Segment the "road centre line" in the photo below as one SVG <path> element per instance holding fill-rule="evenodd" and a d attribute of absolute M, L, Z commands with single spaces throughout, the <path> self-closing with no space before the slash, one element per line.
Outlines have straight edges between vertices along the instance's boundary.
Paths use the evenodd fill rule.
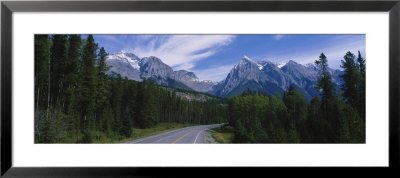
<path fill-rule="evenodd" d="M 187 129 L 188 128 L 182 128 L 180 129 L 174 130 L 167 132 L 157 135 L 155 135 L 144 138 L 139 139 L 132 142 L 133 143 L 139 143 L 156 137 L 161 137 L 168 134 L 176 132 Z"/>
<path fill-rule="evenodd" d="M 192 129 L 191 131 L 182 136 L 173 142 L 172 143 L 174 144 L 181 140 L 182 139 L 193 131 Z"/>

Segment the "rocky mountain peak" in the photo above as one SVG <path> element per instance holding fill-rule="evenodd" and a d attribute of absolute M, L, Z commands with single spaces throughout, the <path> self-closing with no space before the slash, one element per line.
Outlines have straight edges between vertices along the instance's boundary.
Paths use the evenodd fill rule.
<path fill-rule="evenodd" d="M 132 80 L 140 81 L 144 78 L 154 81 L 157 84 L 173 87 L 187 89 L 192 89 L 196 91 L 202 92 L 206 92 L 212 89 L 212 87 L 217 84 L 209 81 L 203 81 L 199 80 L 197 76 L 192 72 L 184 70 L 174 71 L 171 67 L 166 64 L 159 58 L 155 56 L 144 57 L 141 59 L 133 53 L 128 52 L 124 51 L 120 51 L 120 52 L 110 55 L 106 61 L 112 68 L 108 71 L 109 75 L 114 75 L 119 74 L 124 77 L 127 77 Z"/>

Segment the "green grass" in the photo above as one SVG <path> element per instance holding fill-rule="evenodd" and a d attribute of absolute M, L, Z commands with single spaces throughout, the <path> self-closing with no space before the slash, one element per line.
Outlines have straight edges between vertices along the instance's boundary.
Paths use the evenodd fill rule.
<path fill-rule="evenodd" d="M 159 134 L 173 130 L 186 127 L 197 125 L 198 124 L 193 124 L 171 123 L 159 123 L 153 127 L 144 129 L 137 128 L 133 128 L 132 135 L 131 137 L 127 138 L 120 135 L 114 134 L 112 132 L 108 133 L 99 131 L 90 131 L 90 133 L 92 141 L 91 143 L 98 143 L 102 144 L 107 143 L 122 143 L 142 138 L 150 136 Z M 83 136 L 83 134 L 81 133 L 69 132 L 66 136 L 54 142 L 57 143 L 79 143 L 79 140 L 82 140 Z M 35 139 L 35 143 L 37 143 L 37 139 Z"/>
<path fill-rule="evenodd" d="M 225 126 L 217 128 L 211 129 L 210 132 L 215 141 L 219 143 L 232 143 L 233 137 L 233 128 L 230 126 L 226 126 L 225 124 Z"/>

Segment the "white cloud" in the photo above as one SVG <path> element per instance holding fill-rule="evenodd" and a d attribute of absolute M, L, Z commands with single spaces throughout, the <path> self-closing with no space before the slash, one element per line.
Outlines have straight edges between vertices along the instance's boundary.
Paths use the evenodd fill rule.
<path fill-rule="evenodd" d="M 330 48 L 320 50 L 319 52 L 315 51 L 314 50 L 314 54 L 308 54 L 308 56 L 299 56 L 298 58 L 302 57 L 302 59 L 299 59 L 299 62 L 304 64 L 308 63 L 312 63 L 319 58 L 319 56 L 322 52 L 326 55 L 329 62 L 329 66 L 332 68 L 339 69 L 340 67 L 341 62 L 340 62 L 343 58 L 344 55 L 349 51 L 356 55 L 357 55 L 359 51 L 363 52 L 365 49 L 365 45 L 355 46 L 344 45 L 342 46 L 338 46 Z"/>
<path fill-rule="evenodd" d="M 286 35 L 274 35 L 274 39 L 277 40 L 283 39 L 282 38 Z"/>
<path fill-rule="evenodd" d="M 361 53 L 365 52 L 365 42 L 362 40 L 357 40 L 359 41 L 355 41 L 347 43 L 338 43 L 335 45 L 324 48 L 308 51 L 287 55 L 280 55 L 267 57 L 267 59 L 276 59 L 277 62 L 286 62 L 290 60 L 292 60 L 302 64 L 313 63 L 318 59 L 321 53 L 324 53 L 327 57 L 329 63 L 329 67 L 336 69 L 340 69 L 340 62 L 343 58 L 344 55 L 349 51 L 353 53 L 357 56 L 359 50 Z"/>
<path fill-rule="evenodd" d="M 197 61 L 208 57 L 214 54 L 218 51 L 219 47 L 227 45 L 231 43 L 235 36 L 231 35 L 168 35 L 164 36 L 147 36 L 141 39 L 146 40 L 148 45 L 144 46 L 145 45 L 136 47 L 133 51 L 140 57 L 153 56 L 159 57 L 165 63 L 177 70 L 182 69 L 189 70 L 194 67 Z"/>
<path fill-rule="evenodd" d="M 199 79 L 204 80 L 221 81 L 226 78 L 226 77 L 235 64 L 227 64 L 229 65 L 216 66 L 209 68 L 201 70 L 197 70 L 193 71 L 199 78 Z"/>

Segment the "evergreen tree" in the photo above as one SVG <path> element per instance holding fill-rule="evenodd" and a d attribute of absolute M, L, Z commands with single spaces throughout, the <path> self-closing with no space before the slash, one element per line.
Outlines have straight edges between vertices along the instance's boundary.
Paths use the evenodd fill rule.
<path fill-rule="evenodd" d="M 312 143 L 319 143 L 324 142 L 323 137 L 323 130 L 322 126 L 325 125 L 321 119 L 321 115 L 320 108 L 321 102 L 319 98 L 320 97 L 314 96 L 310 101 L 310 103 L 308 107 L 308 111 L 307 116 L 308 116 L 307 121 L 307 127 L 308 133 L 306 137 L 304 139 L 305 142 Z"/>
<path fill-rule="evenodd" d="M 146 98 L 145 97 L 145 92 L 146 78 L 143 78 L 142 82 L 140 82 L 137 86 L 137 92 L 136 103 L 139 103 L 136 108 L 137 112 L 136 113 L 136 117 L 135 115 L 136 121 L 135 119 L 134 125 L 136 125 L 142 128 L 146 127 L 145 126 L 145 116 L 144 109 L 145 107 L 143 103 L 144 102 Z"/>
<path fill-rule="evenodd" d="M 81 39 L 80 35 L 69 35 L 68 52 L 68 54 L 65 63 L 65 73 L 64 80 L 65 92 L 63 97 L 64 105 L 64 111 L 67 113 L 71 110 L 73 105 L 75 105 L 74 101 L 75 97 L 77 94 L 79 66 L 81 44 Z"/>
<path fill-rule="evenodd" d="M 49 36 L 47 35 L 35 35 L 34 57 L 35 59 L 35 110 L 39 109 L 39 107 L 46 108 L 47 108 L 48 98 L 49 81 L 48 79 L 49 75 L 50 53 L 50 45 Z"/>
<path fill-rule="evenodd" d="M 306 120 L 307 114 L 307 103 L 304 97 L 304 94 L 297 90 L 292 86 L 290 86 L 289 90 L 284 95 L 283 100 L 287 108 L 291 118 L 293 126 L 296 125 L 296 122 L 303 122 Z"/>
<path fill-rule="evenodd" d="M 359 105 L 358 110 L 359 114 L 364 121 L 365 121 L 365 117 L 366 99 L 366 91 L 365 93 L 366 87 L 366 69 L 365 60 L 361 55 L 360 51 L 358 51 L 357 65 L 361 76 L 360 75 L 359 92 L 359 96 L 360 94 L 359 101 Z"/>
<path fill-rule="evenodd" d="M 110 68 L 111 67 L 107 65 L 106 60 L 106 59 L 108 55 L 105 50 L 104 47 L 101 47 L 98 54 L 98 58 L 96 67 L 97 69 L 98 74 L 97 79 L 97 92 L 96 99 L 97 115 L 101 115 L 102 111 L 105 107 L 110 96 L 110 92 L 108 81 L 108 77 L 107 73 Z"/>
<path fill-rule="evenodd" d="M 112 78 L 111 77 L 112 90 L 111 95 L 112 93 L 111 101 L 111 105 L 113 108 L 114 118 L 113 131 L 117 134 L 121 133 L 120 132 L 122 120 L 121 122 L 121 104 L 123 100 L 123 83 L 121 75 L 118 74 L 116 79 Z"/>
<path fill-rule="evenodd" d="M 50 61 L 50 69 L 49 67 L 50 73 L 50 96 L 51 94 L 50 102 L 50 106 L 55 106 L 57 103 L 59 98 L 62 94 L 64 87 L 63 83 L 64 79 L 64 76 L 66 72 L 65 67 L 65 63 L 67 59 L 67 42 L 68 40 L 67 35 L 53 35 L 52 38 L 51 56 Z"/>
<path fill-rule="evenodd" d="M 357 65 L 355 61 L 355 55 L 348 51 L 344 57 L 344 60 L 341 61 L 341 66 L 344 70 L 344 71 L 343 75 L 339 76 L 343 79 L 343 83 L 341 86 L 342 92 L 343 90 L 343 95 L 347 102 L 348 103 L 352 106 L 356 108 L 357 108 L 359 101 L 359 94 L 360 74 L 358 71 Z"/>
<path fill-rule="evenodd" d="M 307 133 L 306 123 L 307 117 L 307 103 L 304 97 L 304 94 L 297 90 L 292 86 L 291 86 L 288 91 L 284 95 L 283 100 L 288 110 L 290 116 L 291 122 L 291 129 L 290 127 L 291 133 L 291 140 L 295 141 L 295 142 L 299 141 L 299 136 L 294 132 L 299 131 L 301 135 L 301 136 L 305 137 Z"/>
<path fill-rule="evenodd" d="M 358 51 L 357 65 L 360 72 L 361 73 L 364 75 L 365 75 L 366 67 L 365 60 L 361 55 L 360 51 Z"/>
<path fill-rule="evenodd" d="M 89 35 L 84 46 L 82 56 L 81 74 L 80 79 L 81 77 L 80 94 L 80 105 L 82 121 L 84 128 L 88 128 L 90 123 L 92 129 L 94 118 L 95 102 L 97 91 L 96 92 L 97 82 L 97 71 L 95 67 L 97 44 L 95 44 L 93 36 Z"/>
<path fill-rule="evenodd" d="M 153 81 L 149 82 L 146 88 L 145 97 L 143 101 L 144 108 L 143 110 L 142 117 L 144 117 L 145 124 L 144 127 L 149 127 L 153 126 L 158 123 L 158 118 L 156 113 L 155 94 L 155 90 L 153 82 L 151 82 Z"/>
<path fill-rule="evenodd" d="M 343 101 L 338 101 L 341 102 L 338 106 L 337 112 L 338 112 L 339 123 L 340 127 L 338 129 L 339 135 L 338 142 L 345 143 L 365 143 L 365 122 L 360 117 L 357 112 L 356 108 L 354 108 L 348 104 Z"/>
<path fill-rule="evenodd" d="M 122 135 L 126 137 L 130 137 L 132 132 L 132 118 L 130 114 L 130 110 L 129 112 L 128 108 L 125 108 L 124 113 L 122 119 L 121 126 L 120 135 Z"/>
<path fill-rule="evenodd" d="M 324 132 L 322 135 L 326 137 L 323 138 L 324 142 L 331 142 L 329 143 L 335 142 L 337 135 L 337 129 L 338 121 L 336 116 L 335 118 L 336 111 L 335 113 L 336 103 L 336 99 L 334 86 L 332 82 L 332 79 L 328 71 L 328 63 L 327 58 L 322 52 L 319 58 L 315 63 L 319 69 L 319 78 L 317 81 L 316 89 L 320 89 L 322 99 L 321 100 L 322 115 L 321 116 L 321 126 Z"/>
<path fill-rule="evenodd" d="M 319 78 L 317 81 L 316 89 L 320 90 L 321 92 L 322 102 L 323 110 L 324 110 L 326 114 L 328 109 L 328 105 L 330 101 L 334 96 L 334 89 L 331 76 L 330 75 L 328 71 L 328 63 L 327 58 L 322 52 L 318 60 L 315 61 L 315 63 L 319 69 L 318 75 L 319 73 Z"/>

